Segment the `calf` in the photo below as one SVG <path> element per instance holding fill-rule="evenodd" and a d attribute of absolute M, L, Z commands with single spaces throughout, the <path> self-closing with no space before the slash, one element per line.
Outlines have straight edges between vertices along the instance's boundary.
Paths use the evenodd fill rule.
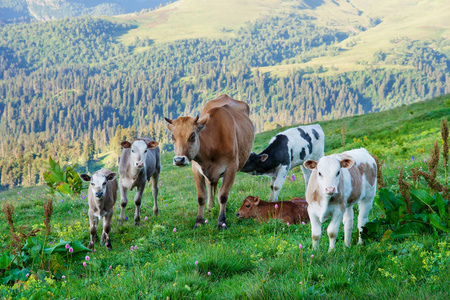
<path fill-rule="evenodd" d="M 134 199 L 136 208 L 135 209 L 134 221 L 136 226 L 140 225 L 140 215 L 141 201 L 146 183 L 152 179 L 152 191 L 154 202 L 153 211 L 154 215 L 158 215 L 158 207 L 157 203 L 158 189 L 158 181 L 161 169 L 160 154 L 158 143 L 150 138 L 137 139 L 132 143 L 125 141 L 120 144 L 123 148 L 119 165 L 119 187 L 121 198 L 121 211 L 119 220 L 119 224 L 123 224 L 125 217 L 125 209 L 128 201 L 127 196 L 127 189 L 132 190 L 135 186 L 137 189 Z"/>
<path fill-rule="evenodd" d="M 94 244 L 97 239 L 97 228 L 98 220 L 103 219 L 103 230 L 101 238 L 101 244 L 105 243 L 106 247 L 111 251 L 112 247 L 110 237 L 111 222 L 114 211 L 114 207 L 117 197 L 117 190 L 118 184 L 116 178 L 117 174 L 107 169 L 101 169 L 93 174 L 92 177 L 86 174 L 81 174 L 80 176 L 83 181 L 90 182 L 88 193 L 89 216 L 90 228 L 90 239 L 89 248 L 94 250 Z"/>
<path fill-rule="evenodd" d="M 362 228 L 367 222 L 369 212 L 372 207 L 374 197 L 376 193 L 377 177 L 377 169 L 376 162 L 366 149 L 362 148 L 338 154 L 323 157 L 318 161 L 310 160 L 304 161 L 304 166 L 313 171 L 306 192 L 306 199 L 308 203 L 308 212 L 311 222 L 312 237 L 314 249 L 318 248 L 319 239 L 321 234 L 321 225 L 327 218 L 331 216 L 331 221 L 327 230 L 330 244 L 329 249 L 334 249 L 337 235 L 342 218 L 344 223 L 344 240 L 346 247 L 350 246 L 354 215 L 353 212 L 353 205 L 359 202 L 358 228 L 360 233 L 358 244 L 362 244 L 361 234 Z"/>
<path fill-rule="evenodd" d="M 259 154 L 251 153 L 249 158 L 244 166 L 240 171 L 256 175 L 265 175 L 271 177 L 271 191 L 269 201 L 277 201 L 279 193 L 282 187 L 289 170 L 301 164 L 305 182 L 305 189 L 308 183 L 311 171 L 303 166 L 302 163 L 309 159 L 317 160 L 324 155 L 324 133 L 320 125 L 310 125 L 291 128 L 278 134 L 270 140 L 269 145 Z"/>
<path fill-rule="evenodd" d="M 259 199 L 259 197 L 247 196 L 236 215 L 239 218 L 255 218 L 259 221 L 266 221 L 271 218 L 283 220 L 284 223 L 297 224 L 303 221 L 308 222 L 309 218 L 307 211 L 307 203 L 305 199 L 296 197 L 289 201 L 269 202 Z"/>

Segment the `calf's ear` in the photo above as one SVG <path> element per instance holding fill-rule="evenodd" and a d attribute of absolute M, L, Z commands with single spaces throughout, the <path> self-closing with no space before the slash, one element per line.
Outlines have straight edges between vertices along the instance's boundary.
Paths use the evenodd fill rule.
<path fill-rule="evenodd" d="M 147 143 L 147 148 L 149 149 L 153 149 L 157 147 L 159 143 L 155 141 L 149 141 L 151 142 Z"/>
<path fill-rule="evenodd" d="M 303 163 L 303 164 L 305 168 L 312 170 L 316 168 L 317 166 L 317 162 L 313 160 L 309 159 L 307 160 Z"/>
<path fill-rule="evenodd" d="M 80 177 L 83 181 L 88 182 L 90 182 L 91 178 L 89 175 L 85 174 L 81 174 Z"/>
<path fill-rule="evenodd" d="M 343 158 L 340 162 L 341 167 L 344 168 L 350 168 L 354 165 L 355 161 L 351 158 L 350 157 L 347 157 Z"/>
<path fill-rule="evenodd" d="M 168 124 L 167 123 L 167 128 L 171 131 L 173 131 L 173 126 L 174 128 L 173 123 L 173 122 L 172 120 L 168 118 L 164 118 Z"/>
<path fill-rule="evenodd" d="M 260 200 L 258 196 L 257 196 L 255 197 L 254 198 L 254 204 L 258 206 L 260 202 Z"/>
<path fill-rule="evenodd" d="M 116 179 L 117 175 L 117 173 L 113 173 L 115 172 L 111 173 L 105 178 L 109 181 Z"/>
<path fill-rule="evenodd" d="M 269 156 L 268 154 L 263 154 L 259 157 L 259 161 L 261 162 L 265 162 Z"/>
<path fill-rule="evenodd" d="M 209 120 L 210 118 L 210 114 L 205 114 L 205 116 L 204 116 L 198 120 L 196 121 L 197 127 L 197 132 L 198 132 L 203 129 Z M 197 118 L 198 119 L 198 115 Z"/>
<path fill-rule="evenodd" d="M 131 147 L 131 143 L 127 141 L 123 141 L 121 144 L 122 148 L 123 148 L 127 149 Z"/>

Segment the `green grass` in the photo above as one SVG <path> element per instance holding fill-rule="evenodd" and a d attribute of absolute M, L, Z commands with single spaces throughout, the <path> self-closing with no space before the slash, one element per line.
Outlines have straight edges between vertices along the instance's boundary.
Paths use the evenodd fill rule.
<path fill-rule="evenodd" d="M 77 299 L 105 299 L 114 295 L 115 299 L 270 299 L 425 299 L 449 299 L 450 239 L 448 235 L 422 236 L 402 241 L 389 240 L 368 242 L 365 247 L 356 246 L 356 234 L 351 248 L 344 250 L 342 229 L 339 233 L 336 251 L 327 253 L 328 241 L 325 233 L 322 237 L 320 251 L 311 251 L 310 225 L 287 225 L 277 221 L 260 224 L 253 220 L 238 220 L 234 215 L 246 195 L 258 195 L 264 199 L 269 196 L 269 179 L 239 173 L 233 186 L 227 208 L 227 230 L 220 231 L 215 228 L 219 211 L 217 201 L 212 211 L 205 216 L 209 222 L 199 229 L 193 230 L 197 209 L 196 193 L 190 167 L 179 168 L 172 165 L 172 152 L 162 155 L 162 169 L 159 198 L 160 216 L 152 216 L 151 188 L 145 189 L 140 228 L 133 223 L 134 204 L 129 202 L 125 214 L 130 220 L 120 227 L 117 223 L 120 209 L 116 207 L 111 233 L 113 249 L 110 253 L 98 243 L 86 268 L 78 262 L 62 269 L 46 281 L 34 280 L 38 265 L 31 268 L 31 278 L 14 286 L 0 286 L 1 297 L 8 299 L 37 297 L 62 299 L 70 297 Z M 400 165 L 409 171 L 414 165 L 427 169 L 424 162 L 435 139 L 440 141 L 439 126 L 441 118 L 450 113 L 450 95 L 381 113 L 359 116 L 321 123 L 326 135 L 326 154 L 363 146 L 380 156 L 385 161 L 384 174 L 389 187 L 395 190 Z M 42 202 L 51 197 L 54 202 L 50 240 L 53 244 L 61 239 L 68 241 L 80 240 L 87 246 L 89 239 L 89 228 L 85 195 L 74 198 L 48 194 L 44 187 L 13 189 L 0 193 L 1 200 L 15 205 L 15 224 L 31 228 L 42 226 L 43 220 Z M 304 195 L 304 185 L 300 168 L 289 171 L 297 176 L 297 182 L 286 181 L 280 195 L 283 200 Z M 284 128 L 257 135 L 254 148 L 256 152 L 262 150 L 273 135 Z M 8 226 L 2 217 L 0 223 L 2 252 L 6 251 L 10 242 Z M 340 130 L 344 120 L 347 128 L 347 144 L 342 148 Z M 370 219 L 381 214 L 375 207 L 371 212 Z M 136 251 L 130 251 L 130 246 L 137 246 Z M 418 157 L 414 162 L 410 156 Z"/>

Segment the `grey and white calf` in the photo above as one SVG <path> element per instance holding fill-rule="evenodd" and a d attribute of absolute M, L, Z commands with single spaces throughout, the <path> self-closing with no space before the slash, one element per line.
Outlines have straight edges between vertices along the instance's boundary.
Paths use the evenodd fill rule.
<path fill-rule="evenodd" d="M 313 247 L 314 249 L 318 248 L 321 231 L 321 225 L 328 217 L 332 217 L 327 230 L 329 238 L 329 250 L 335 249 L 336 238 L 342 219 L 344 223 L 344 240 L 346 247 L 350 246 L 354 215 L 353 210 L 353 205 L 358 203 L 359 207 L 358 222 L 358 227 L 360 234 L 363 226 L 368 222 L 368 217 L 376 193 L 377 181 L 377 166 L 375 160 L 364 148 L 360 148 L 342 153 L 326 156 L 317 161 L 312 160 L 308 160 L 304 162 L 305 167 L 313 170 L 306 192 L 306 199 L 308 203 L 308 213 L 310 217 Z M 360 235 L 358 244 L 363 242 Z"/>
<path fill-rule="evenodd" d="M 81 174 L 80 176 L 83 181 L 90 182 L 88 192 L 88 196 L 90 231 L 90 241 L 89 248 L 92 250 L 97 239 L 97 230 L 98 220 L 103 219 L 103 230 L 101 238 L 101 244 L 105 243 L 106 247 L 110 250 L 112 249 L 110 238 L 111 222 L 114 211 L 114 207 L 117 197 L 117 190 L 118 184 L 116 178 L 117 174 L 107 169 L 101 169 L 93 174 L 92 177 L 86 174 Z"/>
<path fill-rule="evenodd" d="M 251 153 L 249 158 L 244 166 L 240 171 L 256 175 L 265 175 L 271 177 L 271 193 L 268 201 L 277 201 L 279 193 L 283 185 L 289 170 L 299 165 L 301 165 L 306 187 L 310 177 L 311 171 L 303 166 L 303 162 L 309 159 L 317 160 L 324 155 L 324 133 L 320 125 L 308 125 L 289 129 L 278 134 L 270 140 L 269 145 L 259 154 Z"/>
<path fill-rule="evenodd" d="M 152 191 L 154 202 L 153 213 L 158 216 L 158 207 L 157 203 L 158 189 L 158 182 L 161 169 L 160 155 L 160 151 L 158 146 L 158 142 L 146 137 L 146 138 L 137 139 L 131 143 L 127 141 L 122 142 L 121 145 L 123 148 L 119 165 L 119 186 L 121 198 L 121 212 L 119 220 L 119 224 L 123 224 L 125 217 L 125 209 L 128 201 L 127 196 L 127 189 L 132 190 L 135 186 L 137 190 L 134 198 L 135 206 L 135 211 L 134 220 L 136 226 L 140 225 L 140 219 L 141 201 L 146 183 L 152 179 Z"/>

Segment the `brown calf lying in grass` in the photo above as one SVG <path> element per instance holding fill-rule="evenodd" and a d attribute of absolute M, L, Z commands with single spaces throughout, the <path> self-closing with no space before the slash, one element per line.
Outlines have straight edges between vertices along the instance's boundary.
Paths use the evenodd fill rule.
<path fill-rule="evenodd" d="M 294 198 L 289 201 L 269 202 L 259 199 L 259 197 L 247 196 L 236 215 L 239 218 L 255 218 L 259 221 L 266 221 L 270 219 L 281 219 L 284 223 L 297 224 L 303 222 L 309 222 L 309 218 L 307 210 L 308 205 L 305 199 L 297 197 Z"/>

